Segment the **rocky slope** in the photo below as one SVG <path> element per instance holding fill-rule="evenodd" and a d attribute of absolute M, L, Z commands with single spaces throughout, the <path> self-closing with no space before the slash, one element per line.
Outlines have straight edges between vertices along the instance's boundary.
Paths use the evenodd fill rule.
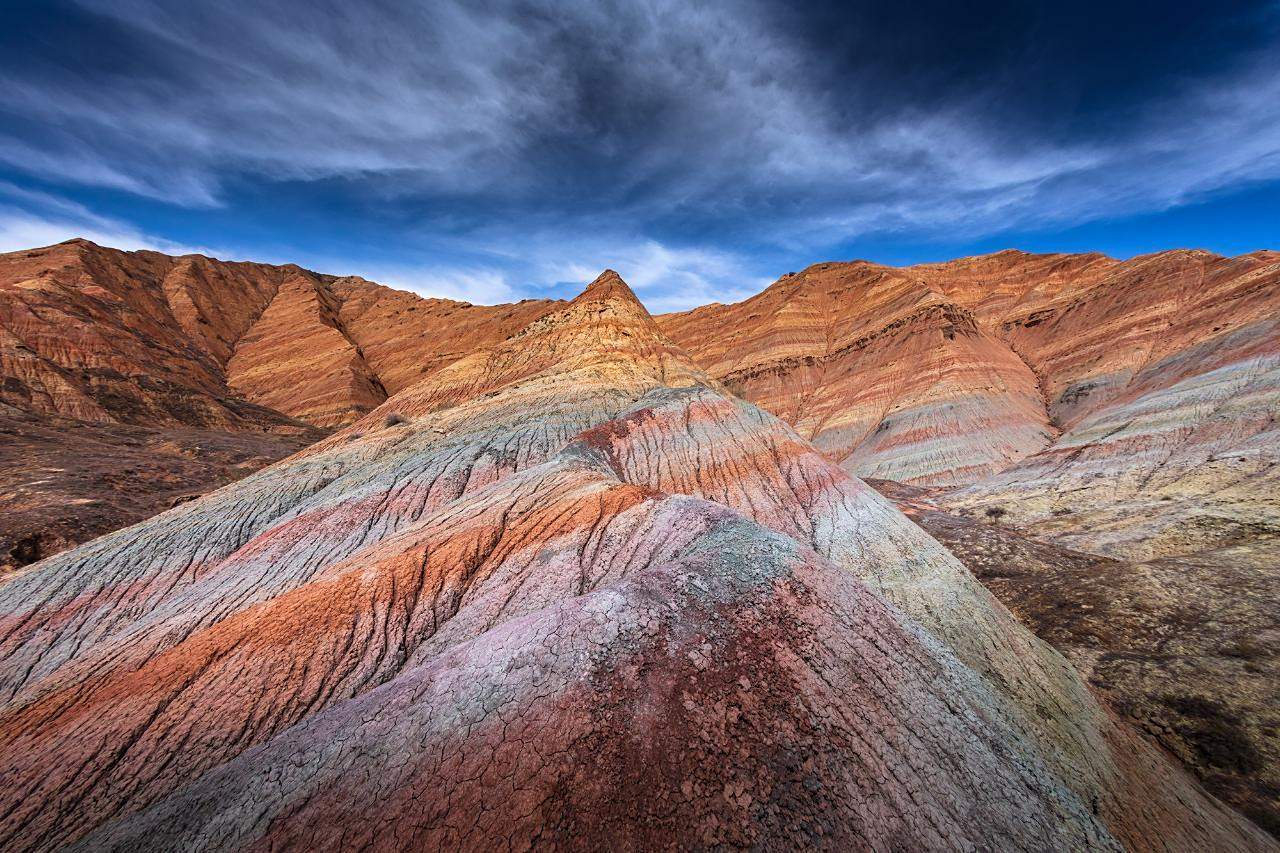
<path fill-rule="evenodd" d="M 980 325 L 969 309 L 930 287 L 909 271 L 857 262 L 820 264 L 784 277 L 760 294 L 734 306 L 714 305 L 658 318 L 662 327 L 717 379 L 745 398 L 784 418 L 835 461 L 858 474 L 925 483 L 972 482 L 1046 446 L 1054 435 L 1034 372 L 1004 342 L 997 331 Z"/>
<path fill-rule="evenodd" d="M 122 252 L 77 239 L 56 246 L 0 256 L 0 401 L 22 410 L 89 421 L 259 431 L 275 429 L 288 416 L 322 428 L 349 423 L 413 381 L 462 354 L 504 338 L 547 311 L 555 303 L 534 301 L 494 307 L 420 298 L 355 278 L 335 278 L 291 266 L 222 262 L 199 255 L 172 257 L 153 252 Z"/>
<path fill-rule="evenodd" d="M 965 499 L 975 506 L 1001 495 L 1028 511 L 1048 515 L 1060 501 L 1114 504 L 1115 497 L 1200 495 L 1213 491 L 1239 506 L 1274 490 L 1280 326 L 1280 254 L 1266 251 L 1229 259 L 1203 252 L 1176 251 L 1119 262 L 1099 255 L 1029 255 L 1013 252 L 899 270 L 866 263 L 821 264 L 787 276 L 743 304 L 710 306 L 659 318 L 660 325 L 716 378 L 782 417 L 852 473 L 926 485 L 971 484 L 1001 473 L 996 492 L 984 487 Z M 1228 470 L 1196 471 L 1226 455 L 1233 456 Z"/>
<path fill-rule="evenodd" d="M 782 415 L 851 472 L 958 488 L 939 491 L 920 520 L 1042 636 L 1054 642 L 1121 709 L 1187 763 L 1207 784 L 1271 828 L 1280 828 L 1280 783 L 1274 772 L 1280 748 L 1275 719 L 1277 627 L 1272 616 L 1280 602 L 1280 309 L 1280 254 L 1265 251 L 1228 259 L 1205 252 L 1175 251 L 1120 262 L 1100 255 L 1029 255 L 1013 252 L 894 270 L 863 263 L 819 265 L 785 278 L 752 300 L 658 318 L 663 327 L 726 385 Z M 992 370 L 999 350 L 1027 368 L 1020 385 Z M 943 311 L 966 322 L 937 323 Z M 963 463 L 985 461 L 986 469 L 964 470 Z M 1008 441 L 1021 422 L 1025 441 Z"/>
<path fill-rule="evenodd" d="M 1027 625 L 1061 651 L 1112 706 L 1192 769 L 1208 788 L 1280 837 L 1280 655 L 1280 609 L 1275 605 L 1280 583 L 1280 544 L 1275 537 L 1261 537 L 1190 555 L 1131 562 L 1072 550 L 1015 531 L 1000 517 L 965 517 L 939 509 L 936 492 L 875 479 L 872 484 L 956 556 Z"/>
<path fill-rule="evenodd" d="M 1207 795 L 1157 750 L 1102 709 L 1068 663 L 1016 621 L 945 549 L 778 418 L 727 394 L 664 335 L 617 276 L 607 272 L 572 303 L 561 304 L 511 337 L 437 370 L 339 433 L 234 485 L 31 567 L 0 588 L 0 840 L 4 849 L 479 849 L 538 846 L 647 848 L 800 845 L 828 849 L 1273 849 L 1267 837 Z"/>
<path fill-rule="evenodd" d="M 76 240 L 46 248 L 0 255 L 0 424 L 6 443 L 0 450 L 0 573 L 150 516 L 180 497 L 202 494 L 277 460 L 322 437 L 329 427 L 354 420 L 409 384 L 475 348 L 497 341 L 549 310 L 547 301 L 492 307 L 423 298 L 354 278 L 335 278 L 288 266 L 222 262 L 201 256 L 171 257 L 152 252 L 123 252 Z"/>
<path fill-rule="evenodd" d="M 955 507 L 1016 506 L 1023 517 L 1055 528 L 1074 547 L 1132 555 L 1185 552 L 1277 525 L 1277 361 L 1280 357 L 1280 254 L 1264 252 L 1228 259 L 1202 252 L 1176 251 L 1120 262 L 1098 255 L 1028 255 L 1017 251 L 899 270 L 863 262 L 820 264 L 787 276 L 751 300 L 657 318 L 662 329 L 723 386 L 781 417 L 851 473 L 919 484 L 973 485 L 955 496 Z M 504 339 L 560 305 L 543 300 L 491 307 L 424 299 L 355 278 L 335 278 L 300 269 L 110 250 L 73 240 L 54 247 L 0 257 L 0 400 L 23 411 L 96 422 L 299 434 L 294 417 L 322 427 L 347 423 L 448 364 Z"/>
<path fill-rule="evenodd" d="M 1280 254 L 1265 251 L 1230 259 L 1199 252 L 1171 252 L 1111 265 L 1092 286 L 1033 300 L 999 321 L 1012 346 L 1036 367 L 1049 402 L 1050 415 L 1063 432 L 1048 448 L 950 497 L 949 506 L 979 509 L 998 505 L 1014 519 L 1075 548 L 1138 559 L 1197 552 L 1253 536 L 1280 533 Z"/>

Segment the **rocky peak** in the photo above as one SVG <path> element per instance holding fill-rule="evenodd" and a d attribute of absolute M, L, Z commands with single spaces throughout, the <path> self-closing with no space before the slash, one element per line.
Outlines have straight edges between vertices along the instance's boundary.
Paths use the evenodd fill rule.
<path fill-rule="evenodd" d="M 617 272 L 611 269 L 606 269 L 594 280 L 572 301 L 576 304 L 582 304 L 590 302 L 602 302 L 615 301 L 629 303 L 643 309 L 643 306 L 630 287 Z"/>
<path fill-rule="evenodd" d="M 665 334 L 622 278 L 613 270 L 605 270 L 574 299 L 543 314 L 506 339 L 470 353 L 448 365 L 367 416 L 368 423 L 375 423 L 390 406 L 400 415 L 422 414 L 508 388 L 536 377 L 574 382 L 580 389 L 595 388 L 640 393 L 659 384 L 678 386 L 715 385 L 687 354 Z M 357 431 L 364 428 L 364 420 L 352 426 Z"/>

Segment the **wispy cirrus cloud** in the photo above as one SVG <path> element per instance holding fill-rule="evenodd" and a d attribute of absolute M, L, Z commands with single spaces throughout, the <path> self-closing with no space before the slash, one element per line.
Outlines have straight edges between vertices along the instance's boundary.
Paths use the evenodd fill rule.
<path fill-rule="evenodd" d="M 606 265 L 623 269 L 658 311 L 749 292 L 777 257 L 819 256 L 853 240 L 886 233 L 916 240 L 975 238 L 1013 228 L 1047 227 L 1182 205 L 1223 189 L 1280 178 L 1280 15 L 1273 3 L 1228 2 L 1208 12 L 1173 8 L 1156 18 L 1121 3 L 1069 9 L 993 3 L 989 9 L 941 4 L 911 13 L 875 4 L 801 7 L 765 0 L 713 3 L 517 0 L 361 3 L 227 0 L 176 5 L 152 0 L 68 0 L 56 11 L 61 52 L 0 40 L 0 167 L 49 187 L 90 187 L 187 209 L 256 216 L 263 243 L 285 232 L 303 255 L 344 260 L 328 236 L 308 236 L 308 221 L 329 216 L 384 235 L 383 260 L 368 263 L 428 290 L 482 301 L 541 292 Z M 284 214 L 258 214 L 264 202 L 291 192 L 303 199 Z"/>
<path fill-rule="evenodd" d="M 190 246 L 143 232 L 126 222 L 97 214 L 87 207 L 54 194 L 24 188 L 6 181 L 0 181 L 0 253 L 50 245 L 76 237 L 88 239 L 98 243 L 126 250 L 148 249 L 173 254 L 220 254 L 215 250 Z"/>

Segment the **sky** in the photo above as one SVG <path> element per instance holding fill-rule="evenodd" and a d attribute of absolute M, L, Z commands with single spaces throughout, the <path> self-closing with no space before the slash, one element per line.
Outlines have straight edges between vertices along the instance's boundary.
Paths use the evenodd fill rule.
<path fill-rule="evenodd" d="M 479 303 L 573 294 L 605 267 L 617 268 L 653 312 L 741 300 L 782 275 L 819 261 L 856 259 L 904 265 L 1018 247 L 1030 251 L 1102 251 L 1120 258 L 1180 246 L 1233 254 L 1280 246 L 1280 2 L 880 2 L 521 0 L 217 0 L 0 0 L 0 252 L 81 236 L 109 246 L 284 263 Z"/>

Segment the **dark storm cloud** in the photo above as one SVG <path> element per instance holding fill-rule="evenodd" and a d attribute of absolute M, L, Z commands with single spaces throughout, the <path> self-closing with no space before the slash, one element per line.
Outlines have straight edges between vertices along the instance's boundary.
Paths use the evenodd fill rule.
<path fill-rule="evenodd" d="M 19 7 L 0 41 L 0 164 L 49 182 L 100 186 L 195 208 L 234 204 L 244 188 L 298 181 L 420 234 L 445 235 L 464 251 L 525 259 L 527 277 L 549 281 L 622 251 L 705 296 L 724 295 L 710 283 L 740 277 L 735 259 L 745 246 L 826 247 L 872 232 L 972 234 L 1166 207 L 1226 187 L 1280 176 L 1280 8 L 1273 4 L 1159 4 L 903 3 L 849 4 L 615 2 L 153 2 L 149 0 L 84 0 L 76 5 Z"/>

